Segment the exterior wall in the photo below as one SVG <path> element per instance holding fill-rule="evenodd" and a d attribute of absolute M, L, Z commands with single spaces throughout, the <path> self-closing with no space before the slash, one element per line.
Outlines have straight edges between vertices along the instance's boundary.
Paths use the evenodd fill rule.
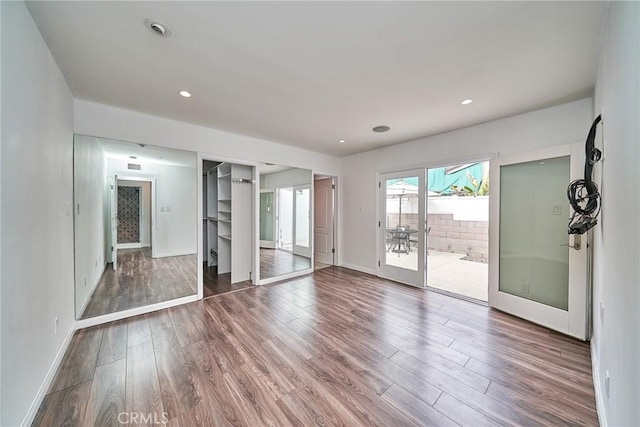
<path fill-rule="evenodd" d="M 453 214 L 428 214 L 427 228 L 430 229 L 427 242 L 429 250 L 435 250 L 444 252 L 463 253 L 467 255 L 471 260 L 476 261 L 487 262 L 488 258 L 488 221 L 455 220 Z"/>

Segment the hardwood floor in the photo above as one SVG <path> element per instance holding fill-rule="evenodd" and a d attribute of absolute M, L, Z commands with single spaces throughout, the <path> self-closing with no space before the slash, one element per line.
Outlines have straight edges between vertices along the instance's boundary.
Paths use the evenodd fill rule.
<path fill-rule="evenodd" d="M 82 319 L 165 301 L 197 293 L 197 255 L 192 255 L 156 258 L 151 258 L 151 250 L 147 248 L 118 250 L 118 268 L 115 272 L 109 264 L 103 274 L 81 317 Z"/>
<path fill-rule="evenodd" d="M 305 257 L 281 250 L 275 249 L 270 249 L 260 248 L 260 278 L 263 279 L 270 278 L 306 269 L 311 268 L 311 262 L 310 258 Z"/>
<path fill-rule="evenodd" d="M 170 426 L 238 426 L 376 425 L 380 426 L 519 425 L 598 425 L 588 345 L 489 308 L 428 291 L 409 287 L 343 268 L 333 267 L 285 282 L 236 292 L 77 332 L 33 425 L 116 425 L 119 414 L 154 417 Z"/>
<path fill-rule="evenodd" d="M 248 288 L 252 287 L 253 285 L 251 281 L 244 281 L 232 284 L 231 281 L 231 273 L 217 274 L 217 266 L 212 267 L 208 267 L 207 262 L 203 262 L 203 295 L 205 299 L 212 296 Z"/>

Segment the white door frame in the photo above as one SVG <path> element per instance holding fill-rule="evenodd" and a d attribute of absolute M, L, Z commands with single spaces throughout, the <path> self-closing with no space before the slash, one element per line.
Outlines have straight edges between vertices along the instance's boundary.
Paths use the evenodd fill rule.
<path fill-rule="evenodd" d="M 502 166 L 560 157 L 570 156 L 570 182 L 583 177 L 584 155 L 584 143 L 575 143 L 491 159 L 490 170 L 491 193 L 490 198 L 489 276 L 489 305 L 498 309 L 580 339 L 587 339 L 588 324 L 587 269 L 587 236 L 582 236 L 581 250 L 569 249 L 569 291 L 568 311 L 566 311 L 499 291 L 500 182 L 500 171 Z M 571 246 L 575 243 L 575 236 L 569 238 Z"/>
<path fill-rule="evenodd" d="M 156 199 L 155 195 L 156 189 L 156 184 L 155 177 L 129 176 L 120 176 L 116 175 L 115 180 L 116 198 L 117 196 L 117 181 L 123 180 L 127 181 L 148 182 L 150 183 L 151 213 L 150 217 L 151 223 L 151 253 L 152 258 L 156 258 Z M 141 199 L 142 197 L 142 190 L 141 192 Z M 117 235 L 116 240 L 117 242 Z"/>
<path fill-rule="evenodd" d="M 420 167 L 415 169 L 387 172 L 383 173 L 377 171 L 376 178 L 377 220 L 376 236 L 378 259 L 375 273 L 380 277 L 421 288 L 426 287 L 426 224 L 426 190 L 427 168 Z M 401 178 L 409 176 L 419 176 L 418 226 L 417 271 L 397 267 L 386 264 L 387 249 L 386 244 L 386 204 L 386 187 L 381 184 L 388 179 Z"/>
<path fill-rule="evenodd" d="M 316 174 L 313 181 L 314 193 L 314 197 L 313 214 L 314 218 L 313 223 L 314 245 L 314 261 L 316 251 L 315 230 L 316 226 L 315 215 L 317 206 L 315 204 L 315 181 L 321 180 L 330 179 L 332 184 L 331 199 L 330 233 L 331 235 L 331 260 L 330 265 L 336 265 L 336 254 L 337 250 L 336 237 L 336 205 L 337 207 L 336 199 L 337 177 L 335 176 L 320 175 Z"/>

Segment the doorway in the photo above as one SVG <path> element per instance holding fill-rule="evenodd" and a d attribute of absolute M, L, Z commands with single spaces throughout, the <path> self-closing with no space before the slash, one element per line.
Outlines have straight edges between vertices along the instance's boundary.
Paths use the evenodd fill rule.
<path fill-rule="evenodd" d="M 200 199 L 202 204 L 202 238 L 201 259 L 202 294 L 203 298 L 248 288 L 253 286 L 255 263 L 252 250 L 255 242 L 253 236 L 253 212 L 254 182 L 255 166 L 218 161 L 214 159 L 202 158 L 201 163 L 202 178 Z"/>
<path fill-rule="evenodd" d="M 281 250 L 289 252 L 295 255 L 311 258 L 310 215 L 310 204 L 311 190 L 310 185 L 305 184 L 291 187 L 282 187 L 277 189 L 277 199 L 276 203 L 277 209 L 276 221 L 278 232 L 278 236 L 277 247 Z"/>
<path fill-rule="evenodd" d="M 453 294 L 458 297 L 486 303 L 488 298 L 489 209 L 489 162 L 476 162 L 427 169 L 427 286 L 434 290 Z"/>
<path fill-rule="evenodd" d="M 111 183 L 110 224 L 110 251 L 106 251 L 111 254 L 108 261 L 112 263 L 113 271 L 118 269 L 118 252 L 123 250 L 134 255 L 139 255 L 149 258 L 155 258 L 155 249 L 153 243 L 155 239 L 155 223 L 154 219 L 155 205 L 154 193 L 155 189 L 155 178 L 113 175 Z"/>
<path fill-rule="evenodd" d="M 336 178 L 331 176 L 315 175 L 314 178 L 314 271 L 335 265 L 336 263 L 336 224 L 335 215 L 337 203 L 336 202 Z"/>

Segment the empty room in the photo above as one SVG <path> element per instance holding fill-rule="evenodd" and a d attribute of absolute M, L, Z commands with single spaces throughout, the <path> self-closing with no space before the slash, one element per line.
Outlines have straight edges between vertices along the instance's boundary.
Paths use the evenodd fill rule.
<path fill-rule="evenodd" d="M 1 152 L 0 163 L 0 426 L 317 426 L 640 425 L 640 228 L 640 195 L 636 184 L 640 159 L 640 1 L 471 2 L 445 1 L 280 2 L 226 1 L 1 1 L 0 6 Z"/>

